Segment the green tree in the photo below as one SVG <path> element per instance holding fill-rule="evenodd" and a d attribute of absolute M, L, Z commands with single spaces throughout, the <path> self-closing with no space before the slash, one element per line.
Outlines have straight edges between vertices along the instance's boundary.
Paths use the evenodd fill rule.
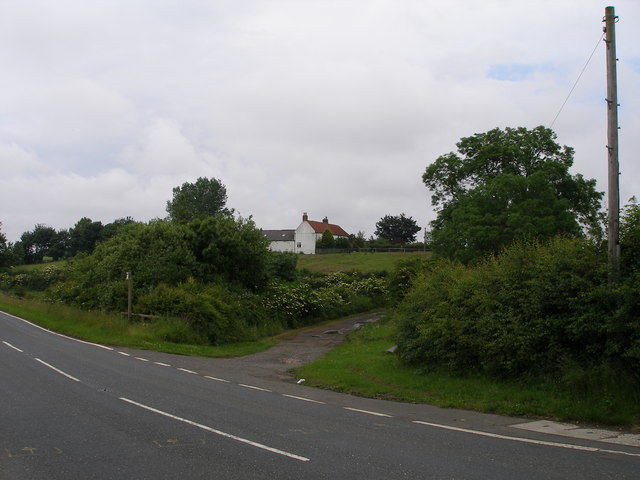
<path fill-rule="evenodd" d="M 123 227 L 132 223 L 135 223 L 135 221 L 132 217 L 128 216 L 126 217 L 117 219 L 112 222 L 107 224 L 101 229 L 98 240 L 103 241 L 115 236 L 118 231 Z"/>
<path fill-rule="evenodd" d="M 322 248 L 328 249 L 329 248 L 333 248 L 335 245 L 335 239 L 332 233 L 329 229 L 325 229 L 320 240 L 317 243 L 317 247 Z"/>
<path fill-rule="evenodd" d="M 626 274 L 636 271 L 640 273 L 640 208 L 635 197 L 631 197 L 629 205 L 628 203 L 621 211 L 620 234 L 621 260 L 621 271 Z"/>
<path fill-rule="evenodd" d="M 416 238 L 416 234 L 420 231 L 420 228 L 412 217 L 406 217 L 404 213 L 402 213 L 398 216 L 386 215 L 379 220 L 376 224 L 376 229 L 374 233 L 380 238 L 382 238 L 394 243 L 400 243 L 402 244 L 414 242 Z"/>
<path fill-rule="evenodd" d="M 556 235 L 579 236 L 590 226 L 596 224 L 602 193 L 595 190 L 595 180 L 587 180 L 581 174 L 571 175 L 569 169 L 573 163 L 573 149 L 556 143 L 556 134 L 550 129 L 540 126 L 530 130 L 523 127 L 498 129 L 464 138 L 457 145 L 458 153 L 449 153 L 440 157 L 426 169 L 422 179 L 432 193 L 432 204 L 437 210 L 437 218 L 431 223 L 433 252 L 463 262 L 473 261 L 489 253 L 495 253 L 519 238 L 548 238 Z"/>
<path fill-rule="evenodd" d="M 226 187 L 218 180 L 214 178 L 209 179 L 201 177 L 194 183 L 185 182 L 182 186 L 173 188 L 173 199 L 167 202 L 166 209 L 171 220 L 181 223 L 186 223 L 197 218 L 212 216 L 226 211 L 225 206 L 227 199 Z"/>
<path fill-rule="evenodd" d="M 255 225 L 251 218 L 247 219 L 240 217 L 236 219 L 229 213 L 222 213 L 215 216 L 204 217 L 194 220 L 187 225 L 190 232 L 191 248 L 199 264 L 198 269 L 198 276 L 203 282 L 225 281 L 252 289 L 259 289 L 263 287 L 268 279 L 269 263 L 269 242 Z"/>
<path fill-rule="evenodd" d="M 92 221 L 90 218 L 84 217 L 76 223 L 74 227 L 69 230 L 69 256 L 74 256 L 80 252 L 89 253 L 93 252 L 97 241 L 101 238 L 101 234 L 104 227 L 100 221 Z"/>
<path fill-rule="evenodd" d="M 21 236 L 21 244 L 24 251 L 24 262 L 30 264 L 42 262 L 45 256 L 52 256 L 56 259 L 61 258 L 60 252 L 64 252 L 64 248 L 57 248 L 54 253 L 49 251 L 60 243 L 60 238 L 58 232 L 51 227 L 41 224 L 37 224 L 32 231 L 24 232 Z"/>
<path fill-rule="evenodd" d="M 6 236 L 0 230 L 0 269 L 2 268 L 11 266 L 15 264 L 17 260 L 13 252 L 13 245 L 7 242 Z M 2 222 L 0 222 L 0 227 L 2 226 Z"/>
<path fill-rule="evenodd" d="M 134 297 L 148 293 L 160 283 L 175 285 L 186 280 L 197 271 L 196 261 L 189 244 L 190 234 L 184 226 L 161 220 L 154 220 L 147 224 L 133 223 L 121 228 L 115 236 L 98 244 L 92 255 L 80 254 L 75 257 L 69 275 L 69 280 L 54 297 L 78 304 L 86 308 L 125 309 L 127 300 L 126 273 L 130 271 L 133 277 Z"/>

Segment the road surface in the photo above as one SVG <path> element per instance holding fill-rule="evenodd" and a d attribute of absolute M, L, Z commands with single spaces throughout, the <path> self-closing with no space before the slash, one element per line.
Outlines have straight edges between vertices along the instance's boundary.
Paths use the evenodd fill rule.
<path fill-rule="evenodd" d="M 527 420 L 456 410 L 367 399 L 313 389 L 239 368 L 243 361 L 201 359 L 93 345 L 53 333 L 11 315 L 0 313 L 0 479 L 230 479 L 610 479 L 640 478 L 640 447 L 546 434 L 513 427 Z"/>

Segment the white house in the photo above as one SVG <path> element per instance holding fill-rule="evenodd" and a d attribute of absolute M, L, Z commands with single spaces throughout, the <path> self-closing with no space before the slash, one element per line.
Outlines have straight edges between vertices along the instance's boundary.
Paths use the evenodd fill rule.
<path fill-rule="evenodd" d="M 322 222 L 309 220 L 306 212 L 302 216 L 302 221 L 298 227 L 294 230 L 263 230 L 263 234 L 270 240 L 270 249 L 273 251 L 286 251 L 298 253 L 312 254 L 316 254 L 316 242 L 321 239 L 324 232 L 328 229 L 333 235 L 335 239 L 350 237 L 348 233 L 338 225 L 330 224 L 326 216 Z"/>
<path fill-rule="evenodd" d="M 278 252 L 291 252 L 295 251 L 295 230 L 263 230 L 262 233 L 270 242 L 270 250 Z"/>

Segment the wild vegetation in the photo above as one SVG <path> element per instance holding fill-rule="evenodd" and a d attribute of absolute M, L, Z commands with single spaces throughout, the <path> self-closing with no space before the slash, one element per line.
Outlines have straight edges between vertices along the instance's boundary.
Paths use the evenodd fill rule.
<path fill-rule="evenodd" d="M 156 332 L 148 343 L 168 349 L 180 345 L 238 345 L 319 321 L 383 306 L 391 311 L 386 321 L 363 330 L 323 362 L 300 370 L 310 383 L 368 395 L 517 414 L 550 415 L 558 418 L 640 424 L 640 208 L 634 199 L 623 209 L 620 232 L 621 254 L 619 265 L 610 265 L 603 243 L 603 231 L 595 182 L 569 173 L 574 151 L 555 143 L 555 134 L 547 128 L 491 130 L 459 141 L 458 152 L 442 156 L 426 169 L 423 180 L 431 190 L 438 217 L 432 223 L 433 255 L 361 253 L 305 256 L 269 252 L 264 238 L 251 219 L 240 218 L 224 206 L 226 191 L 220 181 L 200 181 L 197 190 L 190 183 L 174 189 L 174 199 L 167 204 L 169 219 L 142 223 L 122 220 L 101 238 L 93 221 L 83 219 L 68 233 L 76 236 L 74 257 L 64 262 L 28 269 L 5 269 L 21 253 L 0 234 L 0 288 L 12 293 L 14 300 L 0 299 L 0 304 L 18 311 L 26 304 L 15 303 L 15 297 L 42 300 L 40 307 L 70 305 L 86 310 L 120 312 L 127 308 L 126 271 L 133 275 L 133 312 L 153 315 L 142 330 Z M 57 249 L 43 226 L 32 243 L 21 242 L 25 254 L 38 259 Z M 208 201 L 192 202 L 192 189 Z M 382 352 L 397 343 L 397 356 Z M 328 234 L 320 243 L 331 246 L 333 240 Z M 374 240 L 389 245 L 390 238 Z"/>
<path fill-rule="evenodd" d="M 218 345 L 257 340 L 288 329 L 377 307 L 386 301 L 386 285 L 384 279 L 375 273 L 337 273 L 327 276 L 296 270 L 297 255 L 289 253 L 277 253 L 268 251 L 268 242 L 252 220 L 236 216 L 233 211 L 225 208 L 226 190 L 218 180 L 199 179 L 195 184 L 185 184 L 173 190 L 173 199 L 167 203 L 168 219 L 158 219 L 148 222 L 123 222 L 109 237 L 95 243 L 89 252 L 79 247 L 75 256 L 67 261 L 31 269 L 12 269 L 0 274 L 0 288 L 19 297 L 30 297 L 54 304 L 64 304 L 86 310 L 117 313 L 128 312 L 130 285 L 133 319 L 140 315 L 150 324 L 162 324 L 162 340 L 177 343 L 208 345 Z M 80 221 L 72 231 L 92 232 L 92 239 L 100 230 L 93 221 Z M 47 247 L 43 242 L 37 251 L 39 256 Z"/>

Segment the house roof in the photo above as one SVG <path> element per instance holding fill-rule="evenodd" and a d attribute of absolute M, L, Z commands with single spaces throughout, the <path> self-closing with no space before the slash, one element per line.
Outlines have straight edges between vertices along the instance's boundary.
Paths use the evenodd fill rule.
<path fill-rule="evenodd" d="M 269 240 L 273 242 L 274 241 L 294 241 L 295 237 L 295 230 L 262 230 L 263 235 Z"/>
<path fill-rule="evenodd" d="M 313 228 L 316 233 L 322 234 L 325 230 L 329 230 L 334 236 L 348 237 L 350 235 L 343 229 L 338 225 L 315 221 L 307 220 L 307 223 Z"/>

